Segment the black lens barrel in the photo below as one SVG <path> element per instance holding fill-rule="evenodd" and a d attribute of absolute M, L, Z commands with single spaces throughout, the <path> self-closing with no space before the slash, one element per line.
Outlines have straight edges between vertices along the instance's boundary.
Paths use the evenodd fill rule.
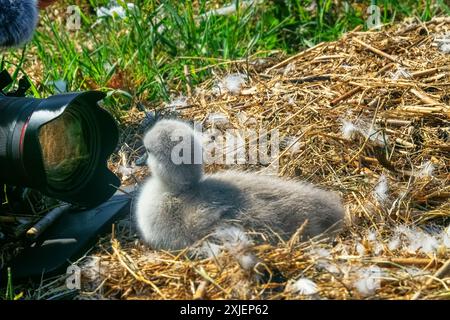
<path fill-rule="evenodd" d="M 20 141 L 21 137 L 24 133 L 26 123 L 36 107 L 39 103 L 39 99 L 35 99 L 0 96 L 0 181 L 8 184 L 19 185 L 25 185 L 31 187 L 37 187 L 41 186 L 38 182 L 44 182 L 45 176 L 38 177 L 38 179 L 32 179 L 27 173 L 20 156 Z M 38 175 L 44 172 L 36 167 L 40 164 L 35 162 L 35 168 L 34 172 Z"/>
<path fill-rule="evenodd" d="M 100 204 L 113 195 L 121 181 L 106 167 L 107 160 L 116 147 L 118 140 L 118 130 L 115 120 L 107 111 L 98 106 L 98 101 L 105 97 L 104 93 L 93 91 L 87 92 L 62 94 L 53 96 L 46 99 L 39 99 L 16 97 L 11 97 L 0 95 L 0 181 L 7 184 L 30 187 L 37 189 L 49 196 L 85 207 L 90 207 Z M 43 155 L 39 139 L 39 132 L 40 128 L 69 110 L 77 108 L 77 114 L 84 114 L 89 120 L 89 134 L 96 143 L 92 144 L 92 150 L 89 161 L 90 165 L 78 183 L 74 183 L 64 188 L 56 188 L 49 183 L 45 169 Z"/>

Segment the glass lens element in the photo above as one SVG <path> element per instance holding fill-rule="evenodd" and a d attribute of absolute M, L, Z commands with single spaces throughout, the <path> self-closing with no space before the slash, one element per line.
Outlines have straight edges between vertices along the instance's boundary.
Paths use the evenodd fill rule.
<path fill-rule="evenodd" d="M 90 152 L 89 141 L 85 135 L 88 131 L 82 117 L 77 116 L 72 110 L 67 110 L 62 115 L 40 127 L 39 136 L 48 183 L 55 188 L 70 188 L 70 184 L 75 183 L 76 179 L 81 177 L 83 172 L 88 167 Z"/>

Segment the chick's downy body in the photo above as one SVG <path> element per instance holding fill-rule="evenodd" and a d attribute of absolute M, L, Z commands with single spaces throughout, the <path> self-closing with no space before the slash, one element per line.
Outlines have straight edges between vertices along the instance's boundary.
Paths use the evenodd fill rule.
<path fill-rule="evenodd" d="M 216 228 L 229 223 L 237 224 L 246 229 L 271 231 L 268 233 L 287 239 L 308 219 L 303 235 L 304 239 L 315 236 L 328 230 L 337 231 L 342 224 L 344 213 L 339 197 L 333 193 L 317 188 L 310 184 L 252 173 L 229 170 L 209 175 L 203 175 L 202 163 L 195 163 L 193 154 L 190 164 L 174 164 L 172 149 L 182 140 L 186 147 L 201 148 L 193 130 L 185 123 L 174 120 L 161 120 L 145 135 L 144 144 L 149 153 L 149 163 L 152 175 L 141 188 L 136 206 L 136 216 L 138 228 L 144 241 L 154 248 L 163 249 L 182 249 L 213 232 Z"/>

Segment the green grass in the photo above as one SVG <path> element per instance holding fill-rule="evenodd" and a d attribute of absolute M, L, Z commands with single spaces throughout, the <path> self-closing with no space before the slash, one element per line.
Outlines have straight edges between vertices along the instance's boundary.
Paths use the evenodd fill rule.
<path fill-rule="evenodd" d="M 12 281 L 12 275 L 11 270 L 8 266 L 7 271 L 7 283 L 6 290 L 5 294 L 3 298 L 5 300 L 18 300 L 22 298 L 23 294 L 22 292 L 16 295 L 14 292 L 14 289 Z M 0 299 L 1 301 L 1 296 Z"/>
<path fill-rule="evenodd" d="M 59 8 L 60 16 L 43 16 L 37 34 L 25 50 L 14 50 L 3 56 L 2 65 L 17 70 L 25 70 L 34 81 L 40 80 L 33 90 L 35 96 L 45 96 L 55 93 L 55 88 L 47 83 L 60 79 L 67 81 L 69 90 L 101 89 L 110 93 L 105 103 L 116 115 L 120 116 L 138 102 L 150 107 L 186 91 L 187 80 L 184 71 L 185 65 L 190 70 L 190 81 L 193 86 L 211 76 L 211 67 L 220 65 L 224 69 L 229 67 L 228 62 L 238 59 L 247 59 L 253 55 L 265 56 L 274 50 L 293 53 L 323 41 L 334 40 L 342 34 L 360 25 L 365 25 L 367 5 L 374 3 L 380 6 L 383 24 L 400 20 L 407 16 L 415 16 L 426 21 L 438 14 L 450 14 L 450 9 L 445 0 L 403 1 L 356 1 L 349 2 L 325 0 L 318 0 L 316 9 L 308 9 L 311 5 L 311 0 L 266 1 L 262 4 L 251 6 L 227 16 L 211 16 L 202 20 L 195 18 L 213 7 L 210 1 L 166 1 L 138 0 L 134 1 L 139 10 L 130 12 L 125 20 L 108 18 L 92 27 L 98 19 L 93 9 L 109 1 L 89 0 L 82 5 L 82 29 L 76 32 L 66 30 L 66 8 L 73 1 L 65 1 Z M 41 75 L 36 79 L 32 68 L 42 68 Z M 219 4 L 226 3 L 222 1 L 213 1 Z"/>

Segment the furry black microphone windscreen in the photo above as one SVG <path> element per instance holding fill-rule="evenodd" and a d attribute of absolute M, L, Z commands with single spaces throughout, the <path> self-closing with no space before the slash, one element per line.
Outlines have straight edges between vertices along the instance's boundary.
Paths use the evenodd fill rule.
<path fill-rule="evenodd" d="M 31 39 L 38 20 L 37 0 L 0 0 L 0 48 L 20 46 L 20 45 Z"/>

